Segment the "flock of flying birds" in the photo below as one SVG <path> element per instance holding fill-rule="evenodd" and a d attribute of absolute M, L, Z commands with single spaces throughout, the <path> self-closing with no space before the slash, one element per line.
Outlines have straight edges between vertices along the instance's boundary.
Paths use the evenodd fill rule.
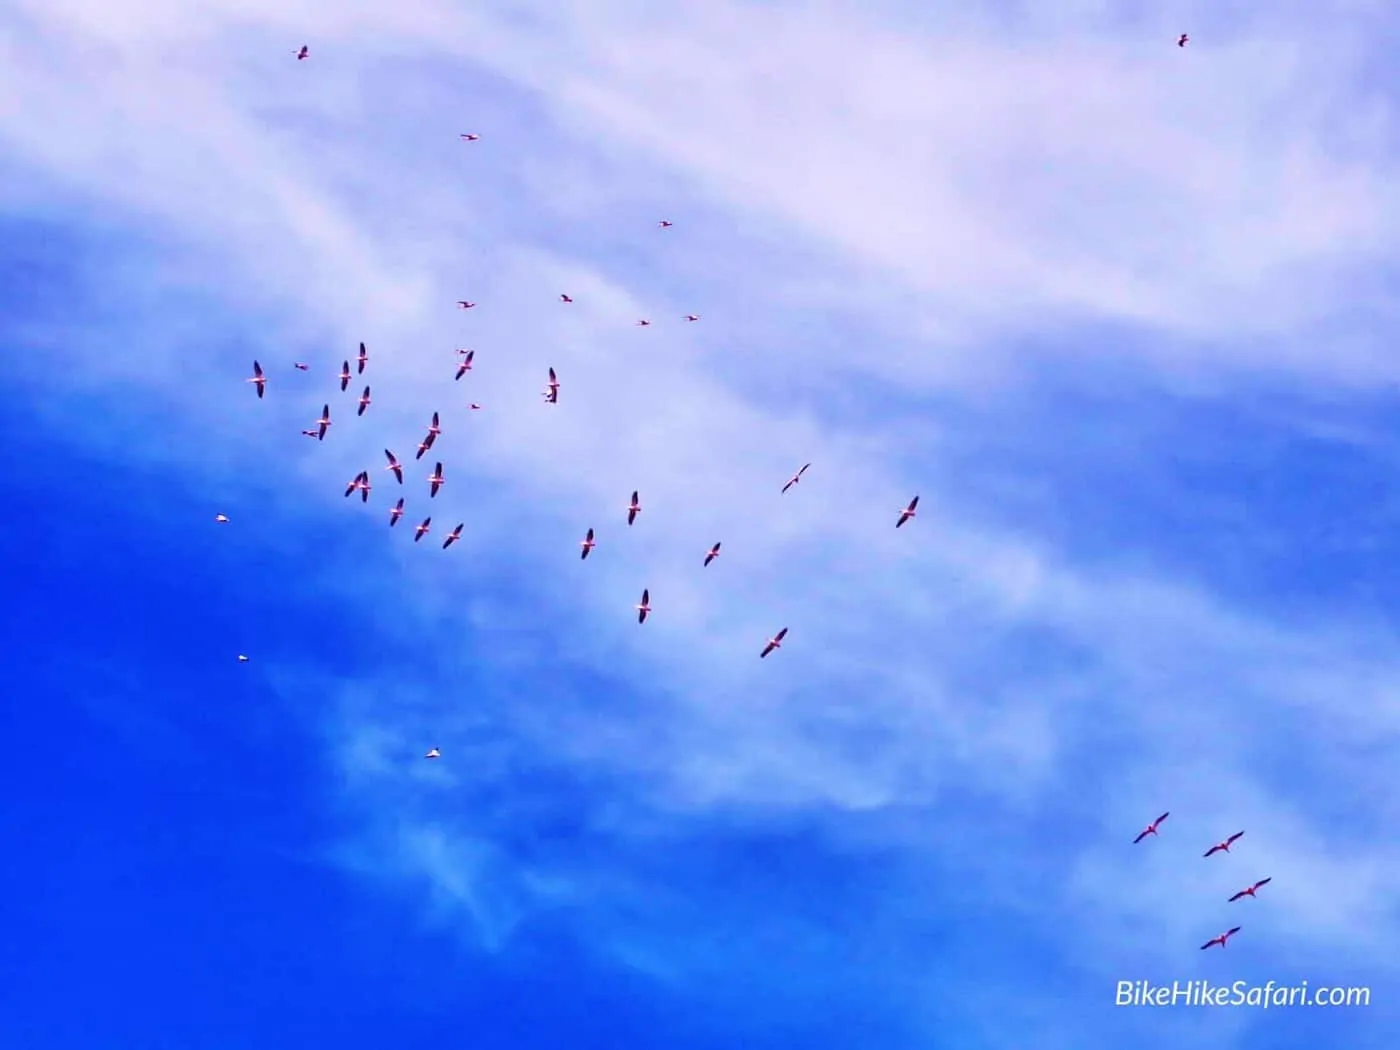
<path fill-rule="evenodd" d="M 346 393 L 355 377 L 365 373 L 370 357 L 364 342 L 360 342 L 353 372 L 350 358 L 343 362 L 338 379 L 341 393 Z M 416 450 L 415 460 L 420 460 L 432 448 L 442 430 L 440 412 L 433 412 L 425 433 Z M 358 492 L 362 501 L 368 503 L 372 487 L 370 470 L 362 470 L 347 482 L 344 494 L 348 499 Z M 319 417 L 301 434 L 323 442 L 333 424 L 330 402 L 325 403 Z M 556 370 L 550 366 L 541 395 L 545 404 L 558 404 L 561 385 Z M 391 449 L 384 449 L 385 468 L 401 487 L 405 484 L 404 464 Z M 259 400 L 265 397 L 269 379 L 260 361 L 253 361 L 253 374 L 245 381 L 254 386 Z M 458 382 L 474 368 L 475 350 L 459 348 L 455 378 Z M 429 486 L 428 499 L 436 497 L 446 480 L 443 462 L 437 461 L 427 479 Z M 790 629 L 784 626 L 768 639 L 758 655 L 763 659 L 782 647 Z M 894 525 L 899 529 L 918 514 L 919 495 L 915 495 L 898 513 Z M 639 625 L 646 622 L 652 610 L 650 589 L 644 589 L 635 608 Z M 634 490 L 626 507 L 628 527 L 633 525 L 643 510 L 639 492 Z M 366 384 L 356 402 L 356 417 L 363 417 L 372 403 L 371 385 Z M 580 543 L 580 558 L 586 560 L 596 545 L 595 530 L 589 527 Z M 404 515 L 406 499 L 401 496 L 388 512 L 388 525 L 393 528 Z M 782 495 L 798 485 L 812 464 L 806 462 L 781 487 Z M 413 542 L 417 543 L 430 532 L 433 518 L 430 514 L 414 527 Z M 445 551 L 461 538 L 466 523 L 458 523 L 447 535 L 441 546 Z M 714 542 L 705 553 L 701 567 L 708 567 L 720 556 L 722 543 Z M 478 305 L 469 299 L 456 300 L 457 307 L 466 311 Z M 299 61 L 309 57 L 309 48 L 305 45 L 293 53 Z M 459 136 L 464 143 L 478 141 L 480 136 L 471 132 Z M 569 294 L 559 294 L 560 303 L 566 305 L 575 302 Z M 685 323 L 699 322 L 699 314 L 682 315 Z M 441 758 L 441 751 L 435 747 L 426 752 L 428 758 Z M 661 230 L 672 228 L 673 222 L 662 219 L 656 225 Z M 293 368 L 308 372 L 309 365 L 294 361 Z M 640 327 L 649 327 L 652 321 L 642 318 L 635 323 Z M 225 524 L 230 519 L 219 513 L 215 520 Z M 469 403 L 470 410 L 481 410 L 481 404 Z M 240 662 L 248 662 L 247 655 L 239 655 Z"/>
<path fill-rule="evenodd" d="M 349 481 L 344 492 L 346 499 L 359 492 L 362 502 L 368 502 L 372 486 L 369 470 L 362 471 Z M 440 414 L 435 411 L 414 456 L 420 461 L 441 434 Z M 301 433 L 322 442 L 332 424 L 330 406 L 327 402 L 312 427 Z M 558 404 L 560 384 L 555 368 L 549 366 L 542 398 L 546 404 Z M 386 467 L 400 486 L 405 484 L 404 465 L 392 451 L 385 448 Z M 267 377 L 260 363 L 254 360 L 252 376 L 245 381 L 254 385 L 259 400 L 266 395 Z M 430 499 L 435 498 L 445 481 L 443 462 L 438 461 L 428 478 Z M 455 379 L 459 381 L 473 368 L 475 350 L 460 349 Z M 758 656 L 765 658 L 783 645 L 789 630 L 785 626 L 768 639 Z M 898 514 L 894 527 L 901 527 L 916 516 L 920 497 L 916 494 Z M 635 608 L 639 625 L 645 623 L 652 610 L 649 589 L 644 589 Z M 1242 830 L 1209 848 L 1203 856 L 1208 858 L 1217 853 L 1226 853 L 1245 834 Z M 1228 897 L 1229 903 L 1255 896 L 1272 878 L 1264 878 Z M 627 525 L 632 527 L 642 510 L 639 491 L 633 491 L 627 506 Z M 1235 926 L 1201 944 L 1201 951 L 1217 945 L 1222 948 L 1242 927 Z M 1157 833 L 1170 813 L 1164 812 L 1137 835 L 1135 844 Z M 366 384 L 357 400 L 356 417 L 363 417 L 372 403 L 371 387 Z M 594 528 L 589 527 L 580 543 L 580 558 L 586 560 L 596 544 Z M 783 495 L 799 483 L 812 464 L 806 462 L 781 487 Z M 364 342 L 359 343 L 355 375 L 363 375 L 370 359 Z M 389 512 L 389 524 L 392 528 L 405 513 L 405 498 L 400 497 Z M 342 365 L 339 380 L 341 393 L 346 392 L 353 378 L 348 358 Z M 461 538 L 465 523 L 458 523 L 447 535 L 441 547 L 446 550 Z M 415 544 L 430 532 L 432 518 L 429 514 L 414 529 Z M 705 555 L 701 567 L 707 567 L 720 555 L 722 543 L 714 542 Z M 293 53 L 299 61 L 309 58 L 309 47 L 305 44 Z M 439 759 L 443 753 L 435 746 L 427 751 L 424 758 Z M 463 299 L 455 303 L 463 310 L 475 308 L 476 302 Z M 458 137 L 465 142 L 479 141 L 479 134 L 463 133 Z M 1184 33 L 1177 39 L 1177 47 L 1186 47 L 1190 37 Z M 661 219 L 656 225 L 661 229 L 672 228 L 673 222 Z M 573 297 L 560 293 L 561 304 L 573 304 Z M 303 372 L 310 369 L 306 364 L 296 361 L 292 367 Z M 699 322 L 699 315 L 683 315 L 686 322 Z M 642 318 L 635 323 L 640 327 L 649 327 L 652 321 Z M 228 516 L 219 513 L 215 521 L 227 524 Z M 469 403 L 470 410 L 480 410 L 481 404 Z M 247 655 L 239 655 L 239 662 L 248 662 Z"/>
<path fill-rule="evenodd" d="M 340 391 L 346 392 L 355 375 L 363 375 L 369 360 L 366 344 L 360 342 L 356 359 L 356 371 L 352 374 L 349 358 L 344 361 L 339 376 Z M 415 454 L 415 460 L 420 460 L 433 446 L 441 432 L 441 414 L 435 411 Z M 348 498 L 359 492 L 362 502 L 368 502 L 372 486 L 369 470 L 363 470 L 350 479 L 343 494 Z M 325 403 L 319 417 L 303 435 L 323 442 L 332 423 L 330 403 Z M 558 404 L 560 384 L 556 370 L 549 366 L 542 398 L 546 404 Z M 404 465 L 392 450 L 385 448 L 386 470 L 401 487 L 405 482 Z M 253 360 L 253 375 L 245 381 L 254 386 L 259 399 L 265 397 L 268 379 L 260 361 Z M 429 499 L 434 498 L 445 483 L 444 464 L 438 460 L 427 480 L 429 484 Z M 475 350 L 460 349 L 455 379 L 460 380 L 474 367 Z M 895 527 L 900 528 L 917 515 L 919 496 L 915 495 L 897 515 Z M 763 659 L 781 647 L 789 630 L 784 627 L 768 639 L 759 656 Z M 626 507 L 628 527 L 633 526 L 642 510 L 639 490 L 634 490 Z M 639 624 L 645 623 L 651 611 L 649 589 L 644 589 L 636 609 Z M 356 417 L 362 417 L 372 403 L 371 386 L 366 384 L 357 400 Z M 580 545 L 580 558 L 586 560 L 596 544 L 594 528 L 589 527 Z M 806 462 L 787 480 L 780 490 L 783 495 L 799 483 L 812 464 Z M 405 513 L 405 497 L 400 497 L 389 512 L 389 524 L 392 528 Z M 445 551 L 461 538 L 465 523 L 457 523 L 441 545 Z M 430 530 L 433 517 L 429 514 L 414 529 L 414 543 L 419 542 Z M 716 542 L 706 552 L 701 567 L 707 567 L 721 554 L 722 542 Z M 460 299 L 456 304 L 463 309 L 475 308 L 475 302 Z M 573 303 L 572 297 L 564 294 L 559 297 L 563 303 Z M 307 371 L 309 366 L 295 361 L 295 369 Z M 673 224 L 663 219 L 657 226 L 669 229 Z M 685 321 L 699 321 L 698 315 L 685 315 Z M 220 513 L 215 520 L 225 524 L 229 519 Z M 441 757 L 435 747 L 426 757 Z M 480 404 L 470 403 L 469 409 L 480 410 Z M 638 325 L 649 326 L 651 321 L 639 320 Z"/>
<path fill-rule="evenodd" d="M 1233 903 L 1247 897 L 1255 898 L 1258 891 L 1272 881 L 1272 877 L 1266 877 L 1255 882 L 1230 896 L 1228 902 Z M 1218 853 L 1229 853 L 1233 844 L 1246 833 L 1242 830 L 1211 846 L 1202 856 L 1208 858 Z M 1157 836 L 1161 825 L 1169 817 L 1169 812 L 1164 812 L 1144 828 L 1133 841 L 1135 845 L 1150 836 Z M 1217 945 L 1223 949 L 1230 938 L 1240 932 L 1242 927 L 1237 925 L 1210 939 L 1200 946 L 1201 951 Z"/>

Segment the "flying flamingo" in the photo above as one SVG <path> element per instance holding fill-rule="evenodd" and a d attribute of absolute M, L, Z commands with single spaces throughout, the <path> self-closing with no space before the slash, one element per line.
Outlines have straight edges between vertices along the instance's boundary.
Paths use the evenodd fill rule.
<path fill-rule="evenodd" d="M 687 322 L 695 322 L 700 319 L 698 315 L 691 314 L 687 314 L 684 318 Z"/>
<path fill-rule="evenodd" d="M 557 403 L 560 386 L 554 367 L 548 368 L 548 380 L 546 388 L 543 394 L 545 401 L 552 404 Z"/>
<path fill-rule="evenodd" d="M 1252 898 L 1256 896 L 1256 891 L 1265 885 L 1271 882 L 1271 877 L 1257 881 L 1250 886 L 1236 893 L 1227 900 L 1233 902 L 1247 896 Z"/>
<path fill-rule="evenodd" d="M 560 297 L 561 302 L 566 304 L 573 303 L 574 300 L 567 294 L 561 294 Z"/>
<path fill-rule="evenodd" d="M 426 534 L 430 531 L 431 517 L 426 517 L 415 529 L 415 533 L 414 542 L 417 543 Z"/>
<path fill-rule="evenodd" d="M 249 662 L 249 657 L 244 654 L 239 654 L 237 658 L 239 662 L 244 663 Z"/>
<path fill-rule="evenodd" d="M 760 658 L 765 658 L 772 652 L 780 648 L 788 632 L 788 628 L 784 626 L 776 635 L 769 639 L 766 645 L 760 654 Z"/>
<path fill-rule="evenodd" d="M 642 509 L 639 500 L 639 495 L 638 491 L 634 490 L 628 508 L 628 514 L 627 522 L 630 527 Z"/>
<path fill-rule="evenodd" d="M 226 515 L 219 513 L 221 514 L 216 514 L 214 520 L 218 523 L 225 524 L 223 523 L 228 523 L 230 519 Z"/>
<path fill-rule="evenodd" d="M 1234 834 L 1225 840 L 1213 846 L 1203 854 L 1203 857 L 1208 857 L 1218 852 L 1229 852 L 1230 846 L 1244 834 L 1244 830 Z"/>
<path fill-rule="evenodd" d="M 299 61 L 307 59 L 309 56 L 309 47 L 306 45 L 302 45 L 299 49 L 293 52 L 296 57 Z"/>
<path fill-rule="evenodd" d="M 341 392 L 345 392 L 351 379 L 351 372 L 348 360 L 343 362 L 342 369 L 339 376 L 340 384 Z"/>
<path fill-rule="evenodd" d="M 368 484 L 368 473 L 363 471 L 353 478 L 346 488 L 344 495 L 348 498 L 355 492 Z M 367 493 L 365 498 L 367 499 Z"/>
<path fill-rule="evenodd" d="M 386 449 L 384 451 L 388 464 L 384 469 L 393 472 L 400 485 L 402 485 L 404 479 L 401 464 L 390 450 Z"/>
<path fill-rule="evenodd" d="M 641 598 L 641 602 L 634 607 L 638 610 L 638 623 L 641 624 L 645 622 L 651 610 L 649 598 L 649 589 L 644 589 Z"/>
<path fill-rule="evenodd" d="M 323 440 L 327 430 L 332 425 L 331 421 L 329 408 L 328 404 L 323 406 L 323 411 L 320 419 L 316 420 L 317 436 L 318 440 Z"/>
<path fill-rule="evenodd" d="M 464 527 L 464 523 L 460 523 L 452 531 L 445 540 L 441 549 L 447 549 L 460 539 Z"/>
<path fill-rule="evenodd" d="M 1214 945 L 1218 945 L 1224 949 L 1229 938 L 1239 932 L 1241 927 L 1237 926 L 1211 939 L 1201 946 L 1201 950 L 1205 950 Z"/>
<path fill-rule="evenodd" d="M 294 362 L 293 367 L 298 370 L 305 371 L 309 371 L 309 365 L 302 363 L 298 362 Z"/>
<path fill-rule="evenodd" d="M 673 226 L 672 222 L 666 220 L 662 220 L 658 222 L 658 228 L 669 228 Z"/>
<path fill-rule="evenodd" d="M 470 309 L 474 307 L 476 303 L 464 300 L 458 300 L 457 305 L 463 309 Z"/>
<path fill-rule="evenodd" d="M 920 497 L 916 495 L 904 509 L 900 513 L 895 527 L 898 528 L 902 526 L 910 519 L 916 517 L 916 510 Z"/>
<path fill-rule="evenodd" d="M 405 500 L 401 497 L 396 504 L 391 510 L 389 516 L 389 523 L 390 527 L 395 526 L 404 513 L 404 504 Z"/>
<path fill-rule="evenodd" d="M 439 759 L 442 753 L 439 748 L 433 747 L 423 756 L 427 759 Z"/>
<path fill-rule="evenodd" d="M 1169 812 L 1165 812 L 1144 828 L 1134 840 L 1134 845 L 1140 842 L 1149 835 L 1156 836 L 1161 823 L 1165 821 L 1169 815 Z"/>
<path fill-rule="evenodd" d="M 366 347 L 364 342 L 359 342 L 359 351 L 357 359 L 358 366 L 357 370 L 359 374 L 363 374 L 369 358 L 367 352 Z"/>
<path fill-rule="evenodd" d="M 787 482 L 781 490 L 784 495 L 790 488 L 799 483 L 800 479 L 805 472 L 811 465 L 811 463 L 807 463 L 800 468 Z"/>
<path fill-rule="evenodd" d="M 1179 36 L 1176 46 L 1184 48 L 1187 44 L 1189 40 L 1189 35 L 1184 33 Z"/>
<path fill-rule="evenodd" d="M 474 410 L 479 410 L 483 407 L 476 403 L 470 403 L 468 406 L 469 409 Z"/>
<path fill-rule="evenodd" d="M 445 480 L 443 473 L 442 462 L 437 462 L 434 473 L 428 479 L 431 487 L 430 492 L 430 498 L 435 497 Z"/>
<path fill-rule="evenodd" d="M 702 567 L 706 567 L 720 555 L 721 543 L 717 542 L 709 549 L 706 555 Z"/>
<path fill-rule="evenodd" d="M 364 389 L 359 401 L 359 406 L 357 412 L 357 416 L 363 416 L 363 415 L 371 403 L 371 388 L 367 385 Z"/>
<path fill-rule="evenodd" d="M 245 381 L 246 382 L 255 384 L 257 395 L 260 399 L 264 397 L 266 380 L 263 370 L 259 363 L 256 359 L 253 363 L 254 375 Z"/>
<path fill-rule="evenodd" d="M 474 350 L 467 350 L 460 363 L 455 376 L 455 380 L 460 380 L 466 373 L 472 370 L 474 358 Z"/>
<path fill-rule="evenodd" d="M 431 448 L 441 431 L 439 414 L 434 412 L 431 423 L 428 429 L 424 439 L 419 445 L 415 458 L 420 460 L 425 452 Z"/>
<path fill-rule="evenodd" d="M 462 141 L 472 142 L 478 141 L 480 137 L 479 134 L 471 133 L 463 133 L 459 136 Z"/>
<path fill-rule="evenodd" d="M 641 319 L 636 322 L 636 326 L 642 327 L 645 326 L 650 326 L 651 322 L 649 320 Z"/>
<path fill-rule="evenodd" d="M 594 537 L 595 533 L 593 528 L 589 528 L 584 539 L 580 544 L 581 550 L 581 560 L 585 560 L 596 545 Z"/>
<path fill-rule="evenodd" d="M 318 438 L 318 431 L 314 430 L 301 430 L 302 435 L 312 438 Z"/>

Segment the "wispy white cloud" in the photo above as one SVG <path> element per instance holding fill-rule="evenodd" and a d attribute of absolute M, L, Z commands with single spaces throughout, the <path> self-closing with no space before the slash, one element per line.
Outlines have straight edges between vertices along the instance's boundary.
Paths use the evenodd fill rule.
<path fill-rule="evenodd" d="M 255 484 L 303 500 L 317 530 L 349 513 L 337 486 L 366 466 L 377 484 L 357 577 L 326 569 L 329 597 L 389 602 L 384 637 L 423 636 L 426 655 L 385 684 L 336 683 L 328 744 L 389 871 L 425 879 L 496 944 L 530 907 L 570 906 L 622 957 L 657 968 L 656 939 L 704 922 L 681 898 L 664 919 L 623 921 L 642 893 L 663 901 L 669 872 L 637 858 L 703 838 L 702 814 L 810 814 L 832 855 L 976 880 L 976 904 L 1040 925 L 1063 919 L 1102 949 L 1103 979 L 1128 956 L 1160 968 L 1211 934 L 1229 891 L 1195 848 L 1241 825 L 1276 891 L 1250 933 L 1262 950 L 1333 959 L 1362 949 L 1378 968 L 1394 926 L 1395 857 L 1369 837 L 1392 816 L 1381 778 L 1394 750 L 1396 654 L 1383 623 L 1282 622 L 1264 594 L 1244 608 L 1196 584 L 1087 567 L 953 469 L 952 454 L 1019 423 L 999 385 L 1056 372 L 1136 367 L 1144 382 L 1183 368 L 1231 392 L 1254 381 L 1381 384 L 1394 372 L 1374 322 L 1391 310 L 1373 273 L 1393 265 L 1397 212 L 1389 180 L 1391 102 L 1362 77 L 1384 10 L 1358 3 L 1344 19 L 1299 4 L 1250 13 L 1182 4 L 1130 25 L 1089 4 L 1050 19 L 977 6 L 950 20 L 876 8 L 602 3 L 462 9 L 420 0 L 394 5 L 103 5 L 54 0 L 0 24 L 12 89 L 0 119 L 10 169 L 4 203 L 142 238 L 87 267 L 107 327 L 77 353 L 46 337 L 92 384 L 126 383 L 141 404 L 171 398 L 161 454 L 191 470 L 265 472 Z M 428 458 L 411 469 L 408 518 L 433 512 L 436 537 L 466 519 L 469 539 L 451 555 L 382 529 L 384 445 L 407 457 L 433 409 L 443 410 L 447 491 L 426 501 Z M 530 852 L 511 831 L 541 818 L 489 794 L 528 761 L 581 780 L 563 801 L 587 808 L 592 850 Z M 333 393 L 337 424 L 324 446 L 295 437 L 318 411 L 333 369 L 361 338 L 371 346 L 375 404 L 363 422 Z M 940 904 L 877 890 L 863 901 L 875 922 L 925 920 Z M 1174 824 L 1147 852 L 1125 848 L 1140 823 L 1169 806 Z M 274 378 L 261 405 L 235 387 L 258 354 Z M 470 761 L 419 770 L 412 761 L 430 741 Z M 560 404 L 546 409 L 535 394 L 552 364 L 564 383 Z M 452 383 L 454 345 L 479 350 L 471 377 Z M 658 611 L 640 631 L 628 611 L 646 585 Z M 921 518 L 896 534 L 894 513 L 918 491 Z M 782 625 L 792 644 L 762 663 L 757 650 Z M 580 565 L 574 543 L 594 525 L 600 547 Z M 631 531 L 621 520 L 633 487 L 646 508 Z M 776 487 L 805 460 L 814 470 L 787 496 Z M 705 571 L 699 558 L 718 539 L 725 554 Z M 879 843 L 851 839 L 863 819 Z M 204 442 L 169 446 L 198 426 Z"/>

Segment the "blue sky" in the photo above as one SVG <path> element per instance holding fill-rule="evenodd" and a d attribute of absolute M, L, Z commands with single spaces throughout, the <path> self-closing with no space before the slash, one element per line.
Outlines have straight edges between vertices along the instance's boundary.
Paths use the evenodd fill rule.
<path fill-rule="evenodd" d="M 1398 235 L 1393 100 L 1374 72 L 1395 21 L 1380 4 L 1166 5 L 1142 20 L 1071 2 L 1040 13 L 964 4 L 956 17 L 895 5 L 624 4 L 259 3 L 23 1 L 0 18 L 11 105 L 0 110 L 0 344 L 9 377 L 0 410 L 15 499 L 3 525 L 4 841 L 18 843 L 0 878 L 0 1045 L 231 1048 L 446 1038 L 487 1047 L 1179 1047 L 1380 1047 L 1395 1025 L 1397 645 L 1393 278 Z M 1116 980 L 1370 985 L 1369 1010 L 1115 1009 Z M 384 524 L 397 488 L 379 468 L 386 445 L 408 460 L 433 410 L 444 417 L 440 451 L 409 468 L 405 522 Z M 363 339 L 375 403 L 361 420 L 333 377 Z M 298 436 L 329 399 L 336 425 L 321 445 Z M 367 508 L 340 493 L 366 467 L 376 485 Z M 1235 855 L 1201 860 L 1205 847 L 1242 827 Z M 429 508 L 425 477 L 440 457 L 449 482 Z M 454 384 L 454 347 L 477 350 L 473 374 Z M 1236 922 L 1244 929 L 1224 953 L 1196 948 Z M 1161 839 L 1130 846 L 1142 824 L 1167 809 Z M 257 357 L 270 379 L 262 402 L 243 381 Z M 559 406 L 537 397 L 550 365 L 563 382 Z M 1261 899 L 1226 905 L 1230 893 L 1268 875 Z M 918 492 L 919 519 L 895 533 L 895 513 Z M 630 609 L 645 586 L 656 610 L 642 629 Z M 785 625 L 789 643 L 760 663 L 762 641 Z M 410 527 L 432 510 L 434 534 L 415 546 Z M 637 487 L 645 511 L 629 531 L 624 506 Z M 599 547 L 581 564 L 576 543 L 591 525 Z"/>

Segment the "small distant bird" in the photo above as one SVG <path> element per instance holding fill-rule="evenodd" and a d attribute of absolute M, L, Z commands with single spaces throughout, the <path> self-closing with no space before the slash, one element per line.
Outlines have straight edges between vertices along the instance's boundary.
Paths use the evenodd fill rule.
<path fill-rule="evenodd" d="M 226 515 L 219 513 L 221 514 L 216 514 L 214 520 L 218 523 L 228 523 L 230 519 Z"/>
<path fill-rule="evenodd" d="M 254 375 L 245 381 L 246 382 L 255 384 L 257 395 L 260 399 L 264 397 L 265 391 L 266 379 L 262 368 L 256 359 L 253 363 Z"/>
<path fill-rule="evenodd" d="M 574 300 L 567 294 L 561 294 L 560 299 L 562 303 L 573 303 Z"/>
<path fill-rule="evenodd" d="M 765 658 L 772 652 L 780 648 L 788 632 L 788 628 L 784 626 L 776 635 L 769 639 L 766 645 L 760 654 L 760 658 Z"/>
<path fill-rule="evenodd" d="M 916 517 L 916 510 L 920 497 L 916 495 L 904 509 L 900 513 L 895 528 L 901 527 L 910 519 Z"/>
<path fill-rule="evenodd" d="M 441 752 L 439 748 L 433 747 L 423 756 L 427 759 L 439 759 L 441 756 Z"/>
<path fill-rule="evenodd" d="M 438 462 L 433 473 L 429 478 L 430 486 L 430 498 L 434 498 L 445 481 L 443 474 L 443 466 L 441 462 Z"/>
<path fill-rule="evenodd" d="M 361 483 L 367 476 L 366 472 L 362 472 L 355 475 L 353 479 L 347 485 L 344 495 L 347 498 L 360 489 Z"/>
<path fill-rule="evenodd" d="M 321 417 L 316 422 L 318 440 L 323 440 L 327 430 L 332 424 L 330 416 L 330 412 L 328 404 L 323 406 L 323 411 Z"/>
<path fill-rule="evenodd" d="M 593 528 L 589 528 L 584 539 L 580 544 L 581 550 L 581 560 L 585 560 L 596 545 L 594 537 L 595 533 Z"/>
<path fill-rule="evenodd" d="M 628 507 L 627 525 L 631 526 L 641 512 L 641 506 L 639 500 L 639 492 L 634 489 Z"/>
<path fill-rule="evenodd" d="M 342 369 L 339 376 L 340 382 L 340 388 L 343 393 L 346 390 L 351 379 L 351 372 L 348 360 L 343 362 Z"/>
<path fill-rule="evenodd" d="M 309 371 L 309 365 L 302 363 L 298 362 L 294 362 L 293 367 L 298 370 L 305 371 Z"/>
<path fill-rule="evenodd" d="M 1177 43 L 1177 47 L 1185 47 L 1189 40 L 1189 35 L 1184 33 L 1179 36 Z"/>
<path fill-rule="evenodd" d="M 446 550 L 459 540 L 462 534 L 464 527 L 464 523 L 459 523 L 452 531 L 445 540 L 441 548 Z"/>
<path fill-rule="evenodd" d="M 472 370 L 474 358 L 474 350 L 467 350 L 462 358 L 454 379 L 459 380 L 468 372 Z"/>
<path fill-rule="evenodd" d="M 1271 882 L 1271 877 L 1257 881 L 1250 886 L 1236 893 L 1227 900 L 1233 902 L 1245 897 L 1255 897 L 1257 890 Z"/>
<path fill-rule="evenodd" d="M 669 228 L 673 226 L 672 222 L 666 220 L 662 220 L 658 222 L 658 228 Z"/>
<path fill-rule="evenodd" d="M 389 523 L 390 527 L 395 526 L 404 513 L 404 504 L 405 500 L 401 497 L 389 513 Z"/>
<path fill-rule="evenodd" d="M 470 403 L 468 406 L 469 409 L 474 410 L 479 410 L 483 407 L 479 404 L 475 403 Z"/>
<path fill-rule="evenodd" d="M 249 656 L 240 653 L 237 657 L 238 662 L 242 662 L 245 663 L 249 661 Z"/>
<path fill-rule="evenodd" d="M 312 438 L 319 438 L 318 431 L 314 430 L 301 430 L 302 435 Z"/>
<path fill-rule="evenodd" d="M 1201 951 L 1218 944 L 1222 949 L 1226 947 L 1226 943 L 1228 939 L 1239 932 L 1241 927 L 1237 926 L 1211 939 L 1201 946 Z"/>
<path fill-rule="evenodd" d="M 358 366 L 357 370 L 359 374 L 363 374 L 369 358 L 367 352 L 365 342 L 360 342 L 357 360 Z"/>
<path fill-rule="evenodd" d="M 459 136 L 462 141 L 470 142 L 474 141 L 478 141 L 480 137 L 479 134 L 471 133 L 463 133 Z"/>
<path fill-rule="evenodd" d="M 1143 829 L 1134 840 L 1134 844 L 1140 843 L 1145 837 L 1158 835 L 1159 826 L 1169 817 L 1169 812 L 1165 812 L 1157 818 Z"/>
<path fill-rule="evenodd" d="M 547 384 L 543 394 L 544 399 L 547 403 L 554 404 L 558 402 L 558 398 L 560 386 L 555 369 L 549 366 Z"/>
<path fill-rule="evenodd" d="M 474 307 L 476 303 L 464 300 L 458 300 L 457 305 L 463 309 L 470 309 Z"/>
<path fill-rule="evenodd" d="M 426 517 L 415 529 L 415 534 L 414 543 L 418 542 L 426 534 L 430 531 L 431 517 Z"/>
<path fill-rule="evenodd" d="M 1244 835 L 1244 830 L 1231 836 L 1225 840 L 1213 846 L 1203 854 L 1203 857 L 1208 857 L 1218 852 L 1229 852 L 1231 845 Z"/>
<path fill-rule="evenodd" d="M 299 49 L 294 52 L 295 55 L 298 60 L 306 60 L 309 56 L 309 47 L 306 45 L 302 45 Z"/>
<path fill-rule="evenodd" d="M 642 592 L 641 601 L 635 607 L 638 611 L 638 623 L 641 624 L 645 622 L 651 610 L 648 588 Z"/>
<path fill-rule="evenodd" d="M 807 463 L 800 468 L 787 482 L 781 490 L 784 495 L 790 488 L 799 483 L 800 479 L 805 472 L 811 465 L 811 463 Z"/>
<path fill-rule="evenodd" d="M 404 478 L 401 464 L 390 450 L 385 449 L 384 452 L 388 464 L 384 469 L 393 472 L 398 482 L 402 485 Z"/>
<path fill-rule="evenodd" d="M 636 326 L 642 327 L 651 325 L 651 321 L 644 319 L 640 319 L 636 322 Z"/>
<path fill-rule="evenodd" d="M 702 567 L 706 567 L 720 555 L 721 542 L 716 542 L 709 550 L 706 555 Z"/>
<path fill-rule="evenodd" d="M 359 406 L 357 412 L 357 416 L 363 416 L 365 412 L 371 403 L 371 387 L 366 385 L 358 402 Z"/>
<path fill-rule="evenodd" d="M 700 320 L 699 315 L 688 314 L 683 318 L 688 322 L 694 322 Z"/>

